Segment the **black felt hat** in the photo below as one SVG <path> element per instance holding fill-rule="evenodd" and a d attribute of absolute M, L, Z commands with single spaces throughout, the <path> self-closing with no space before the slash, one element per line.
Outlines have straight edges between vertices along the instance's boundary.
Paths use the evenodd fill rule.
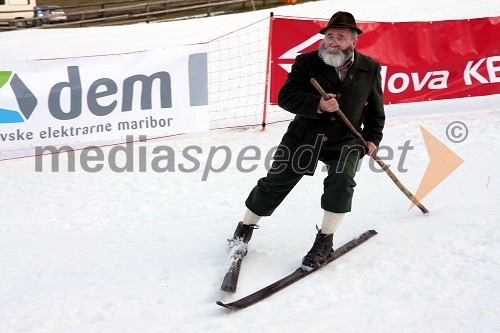
<path fill-rule="evenodd" d="M 351 13 L 339 11 L 332 16 L 327 25 L 327 26 L 320 30 L 320 34 L 324 34 L 327 29 L 332 28 L 349 28 L 357 31 L 358 34 L 362 34 L 364 32 L 358 28 L 355 21 L 354 17 Z"/>

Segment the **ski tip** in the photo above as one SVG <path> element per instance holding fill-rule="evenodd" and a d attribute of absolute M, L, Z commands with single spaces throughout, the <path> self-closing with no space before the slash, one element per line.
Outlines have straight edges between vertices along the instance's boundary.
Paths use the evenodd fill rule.
<path fill-rule="evenodd" d="M 227 309 L 232 310 L 236 310 L 230 306 L 228 305 L 230 304 L 226 304 L 220 301 L 216 301 L 216 304 Z"/>
<path fill-rule="evenodd" d="M 378 234 L 378 232 L 374 230 L 368 230 L 364 232 L 358 237 L 361 238 L 370 238 Z"/>

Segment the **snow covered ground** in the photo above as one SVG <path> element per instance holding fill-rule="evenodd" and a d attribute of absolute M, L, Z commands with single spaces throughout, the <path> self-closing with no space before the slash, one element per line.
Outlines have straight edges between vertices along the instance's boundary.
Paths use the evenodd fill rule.
<path fill-rule="evenodd" d="M 270 218 L 263 219 L 251 242 L 241 275 L 237 294 L 230 295 L 218 290 L 226 267 L 226 241 L 244 212 L 244 199 L 259 177 L 265 176 L 265 160 L 244 162 L 243 168 L 258 163 L 257 170 L 242 173 L 235 156 L 249 145 L 258 145 L 263 155 L 279 142 L 287 124 L 271 125 L 264 133 L 257 129 L 218 131 L 138 144 L 149 152 L 157 145 L 169 145 L 176 153 L 176 165 L 193 166 L 181 156 L 183 148 L 196 144 L 203 149 L 200 168 L 194 172 L 156 173 L 149 166 L 146 172 L 114 173 L 108 168 L 93 174 L 77 168 L 76 172 L 35 172 L 35 159 L 12 160 L 0 163 L 0 333 L 43 332 L 321 332 L 500 332 L 500 234 L 499 230 L 500 178 L 499 161 L 500 95 L 484 97 L 387 106 L 388 117 L 383 144 L 394 149 L 393 170 L 401 158 L 397 148 L 409 140 L 413 148 L 403 163 L 408 172 L 396 172 L 402 182 L 414 193 L 429 161 L 419 125 L 432 133 L 465 161 L 459 168 L 422 201 L 432 213 L 425 217 L 416 209 L 408 210 L 409 202 L 384 173 L 372 172 L 366 158 L 359 172 L 352 213 L 347 216 L 335 237 L 335 247 L 371 228 L 380 234 L 332 265 L 251 308 L 233 314 L 215 305 L 215 300 L 232 301 L 254 291 L 294 270 L 314 240 L 315 225 L 321 221 L 320 197 L 324 172 L 304 179 Z M 8 32 L 0 34 L 2 49 L 0 59 L 33 59 L 123 52 L 207 40 L 267 16 L 267 10 L 251 13 L 136 26 Z M 349 10 L 360 20 L 398 21 L 452 19 L 500 15 L 500 9 L 494 1 L 427 0 L 403 3 L 395 0 L 381 2 L 340 0 L 315 2 L 273 9 L 276 14 L 326 18 L 338 10 Z M 226 145 L 233 153 L 225 172 L 204 174 L 211 149 Z M 454 144 L 447 139 L 445 129 L 452 121 L 462 121 L 470 132 L 465 142 Z M 225 155 L 220 152 L 212 163 L 220 167 Z M 50 157 L 42 160 L 47 166 Z"/>

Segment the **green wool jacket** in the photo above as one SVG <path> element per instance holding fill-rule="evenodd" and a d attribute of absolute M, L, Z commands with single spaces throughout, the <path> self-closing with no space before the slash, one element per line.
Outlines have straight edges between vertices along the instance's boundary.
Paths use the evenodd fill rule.
<path fill-rule="evenodd" d="M 310 78 L 315 78 L 326 92 L 341 95 L 337 98 L 341 110 L 366 141 L 370 141 L 378 146 L 383 136 L 382 131 L 384 126 L 385 118 L 381 81 L 381 65 L 371 58 L 360 53 L 355 50 L 354 61 L 344 80 L 340 80 L 334 67 L 326 65 L 319 56 L 317 50 L 297 56 L 285 83 L 278 93 L 278 106 L 296 115 L 283 137 L 274 159 L 293 167 L 298 173 L 313 174 L 316 167 L 318 157 L 340 155 L 340 151 L 345 147 L 363 146 L 362 141 L 354 135 L 334 113 L 318 113 L 318 107 L 321 96 L 310 82 Z M 311 159 L 311 153 L 303 153 L 305 146 L 314 147 L 315 152 Z M 324 135 L 323 139 L 318 139 L 318 135 Z"/>

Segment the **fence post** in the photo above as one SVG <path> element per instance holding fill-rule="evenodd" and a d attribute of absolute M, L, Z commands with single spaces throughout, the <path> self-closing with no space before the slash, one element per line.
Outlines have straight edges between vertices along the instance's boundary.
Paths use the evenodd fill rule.
<path fill-rule="evenodd" d="M 270 73 L 271 69 L 272 44 L 273 30 L 273 20 L 274 22 L 273 12 L 271 12 L 270 15 L 269 29 L 268 48 L 267 56 L 266 73 L 265 84 L 264 103 L 262 123 L 262 131 L 264 131 L 266 127 L 267 115 L 267 109 L 269 98 Z"/>

